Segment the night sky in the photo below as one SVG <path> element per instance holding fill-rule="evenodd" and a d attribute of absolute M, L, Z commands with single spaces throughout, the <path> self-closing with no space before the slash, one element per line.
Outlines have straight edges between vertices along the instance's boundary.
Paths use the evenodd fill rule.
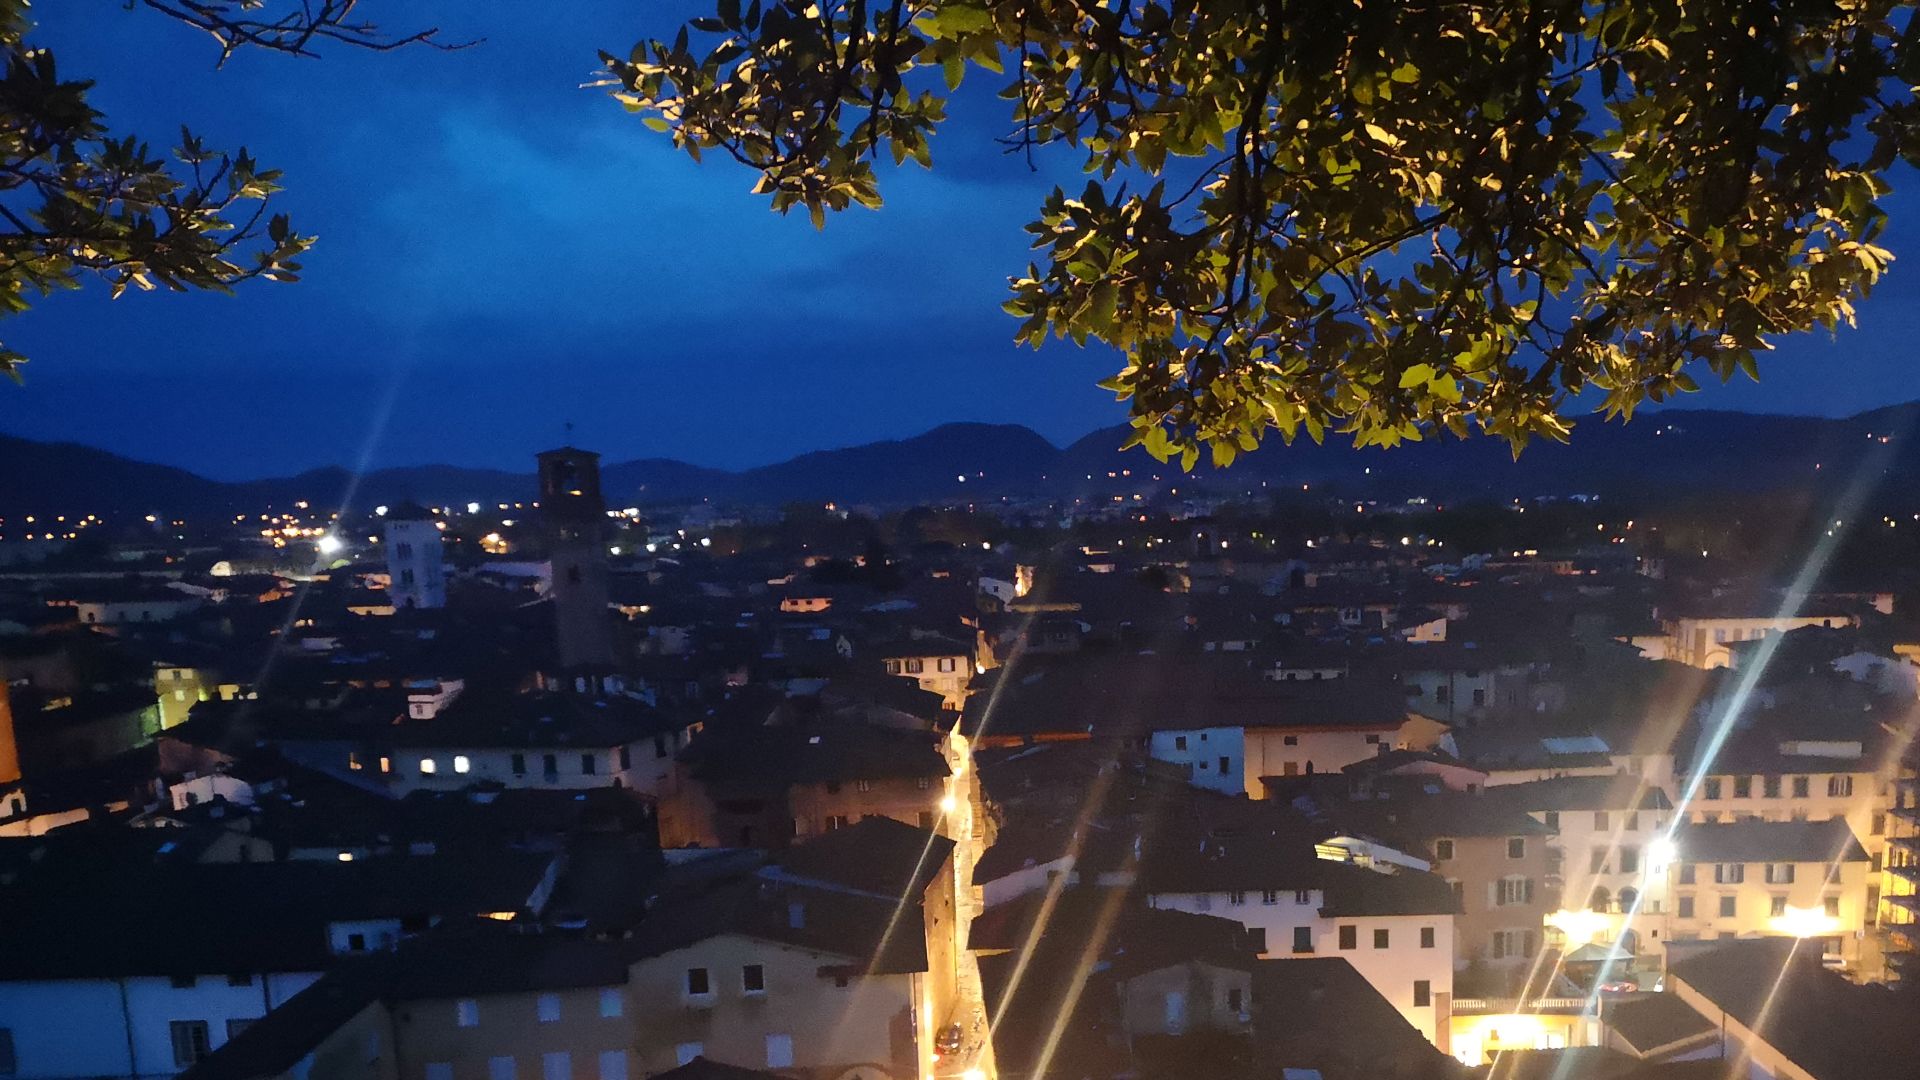
<path fill-rule="evenodd" d="M 66 0 L 34 9 L 65 77 L 97 79 L 93 100 L 117 130 L 169 145 L 184 121 L 218 147 L 242 145 L 287 176 L 279 205 L 319 240 L 299 285 L 252 284 L 233 297 L 136 293 L 110 303 L 103 287 L 55 296 L 0 330 L 30 358 L 24 389 L 0 384 L 0 432 L 78 441 L 224 478 L 260 477 L 325 464 L 445 463 L 520 468 L 574 424 L 574 440 L 618 458 L 665 456 L 730 468 L 763 463 L 808 450 L 907 435 L 952 419 L 1023 423 L 1062 443 L 1125 415 L 1094 383 L 1118 366 L 1111 352 L 1058 346 L 1035 353 L 1012 345 L 1013 321 L 999 310 L 1007 276 L 1026 266 L 1024 225 L 1053 183 L 1076 184 L 1077 162 L 1058 154 L 1033 172 L 992 142 L 1008 117 L 986 77 L 972 74 L 934 147 L 936 171 L 881 166 L 883 211 L 850 210 L 816 233 L 802 212 L 782 219 L 748 192 L 753 176 L 716 156 L 697 166 L 598 91 L 585 89 L 599 48 L 623 52 L 642 36 L 667 36 L 695 6 L 680 0 L 424 3 L 366 0 L 361 9 L 395 30 L 439 23 L 450 38 L 486 38 L 466 51 L 371 54 L 335 46 L 320 61 L 244 52 L 221 71 L 209 38 L 119 0 Z M 1908 358 L 1920 331 L 1920 208 L 1896 194 L 1886 245 L 1905 258 L 1862 310 L 1860 331 L 1803 336 L 1761 361 L 1765 384 L 1711 387 L 1686 405 L 1839 415 L 1920 396 Z"/>

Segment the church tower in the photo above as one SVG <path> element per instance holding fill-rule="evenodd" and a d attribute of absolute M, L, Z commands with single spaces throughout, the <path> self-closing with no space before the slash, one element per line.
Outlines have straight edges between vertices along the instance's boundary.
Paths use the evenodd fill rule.
<path fill-rule="evenodd" d="M 558 658 L 562 668 L 611 665 L 615 659 L 610 615 L 605 503 L 600 489 L 599 454 L 567 446 L 537 454 L 540 501 L 551 559 L 552 587 L 558 638 Z"/>
<path fill-rule="evenodd" d="M 396 609 L 445 607 L 446 591 L 441 531 L 438 522 L 426 508 L 410 502 L 394 507 L 384 518 L 385 550 L 390 579 L 389 592 Z"/>

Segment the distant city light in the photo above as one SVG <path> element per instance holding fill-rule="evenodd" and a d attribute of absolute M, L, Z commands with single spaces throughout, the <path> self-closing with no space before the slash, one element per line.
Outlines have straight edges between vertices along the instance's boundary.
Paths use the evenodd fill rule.
<path fill-rule="evenodd" d="M 476 514 L 480 512 L 482 505 L 478 502 L 468 502 L 466 505 L 466 512 L 469 514 Z"/>
<path fill-rule="evenodd" d="M 322 555 L 334 555 L 344 548 L 344 542 L 334 535 L 329 533 L 320 537 L 316 542 L 316 547 Z"/>
<path fill-rule="evenodd" d="M 375 507 L 374 513 L 378 516 L 383 517 L 387 515 L 389 511 L 389 507 L 386 505 L 380 505 Z"/>

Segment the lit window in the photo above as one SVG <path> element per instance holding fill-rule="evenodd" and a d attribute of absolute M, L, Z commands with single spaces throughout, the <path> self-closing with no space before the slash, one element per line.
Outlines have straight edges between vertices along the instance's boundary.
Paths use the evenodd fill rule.
<path fill-rule="evenodd" d="M 419 772 L 424 775 L 433 775 L 437 770 L 437 763 L 431 758 L 422 758 L 419 764 Z"/>
<path fill-rule="evenodd" d="M 470 772 L 471 766 L 471 762 L 469 757 L 465 755 L 455 755 L 453 759 L 453 765 L 455 773 L 464 774 Z"/>
<path fill-rule="evenodd" d="M 765 1037 L 767 1065 L 769 1069 L 786 1068 L 793 1066 L 794 1057 L 792 1036 L 787 1034 L 769 1034 Z"/>
<path fill-rule="evenodd" d="M 550 993 L 538 995 L 537 1004 L 537 1018 L 541 1023 L 556 1022 L 560 1019 L 561 1007 L 559 995 Z"/>
<path fill-rule="evenodd" d="M 473 999 L 461 999 L 456 1004 L 457 1025 L 464 1028 L 477 1026 L 479 1022 L 478 1003 Z"/>
<path fill-rule="evenodd" d="M 611 1050 L 602 1052 L 598 1055 L 598 1080 L 628 1080 L 627 1055 L 624 1050 Z"/>

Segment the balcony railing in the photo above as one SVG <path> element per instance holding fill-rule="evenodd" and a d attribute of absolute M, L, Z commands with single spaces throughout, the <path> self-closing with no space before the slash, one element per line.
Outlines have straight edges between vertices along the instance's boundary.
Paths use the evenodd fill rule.
<path fill-rule="evenodd" d="M 1563 1013 L 1568 1012 L 1582 1013 L 1588 1010 L 1590 1003 L 1586 997 L 1544 997 L 1532 999 L 1512 998 L 1455 998 L 1452 1003 L 1453 1013 L 1493 1014 L 1498 1015 L 1543 1012 Z"/>

